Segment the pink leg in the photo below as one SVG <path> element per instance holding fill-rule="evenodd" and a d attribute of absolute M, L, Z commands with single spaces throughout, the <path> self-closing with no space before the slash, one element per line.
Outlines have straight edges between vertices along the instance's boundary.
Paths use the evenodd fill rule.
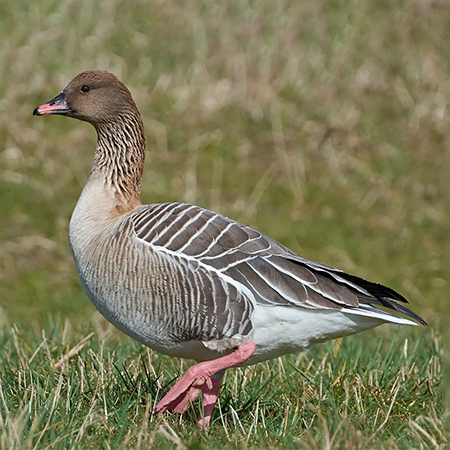
<path fill-rule="evenodd" d="M 212 377 L 211 380 L 213 385 L 212 389 L 209 389 L 206 384 L 202 386 L 203 398 L 203 416 L 199 416 L 198 423 L 199 427 L 208 430 L 209 428 L 213 410 L 218 398 L 220 388 L 222 379 L 222 373 L 218 378 L 216 373 L 216 376 Z"/>
<path fill-rule="evenodd" d="M 154 414 L 171 410 L 180 413 L 185 412 L 189 406 L 199 395 L 202 390 L 203 392 L 204 420 L 202 423 L 204 428 L 208 427 L 220 387 L 221 377 L 212 378 L 213 375 L 230 367 L 236 366 L 245 362 L 252 356 L 255 350 L 255 344 L 251 341 L 238 347 L 233 353 L 211 361 L 202 362 L 191 367 L 186 372 L 157 405 L 153 411 Z"/>

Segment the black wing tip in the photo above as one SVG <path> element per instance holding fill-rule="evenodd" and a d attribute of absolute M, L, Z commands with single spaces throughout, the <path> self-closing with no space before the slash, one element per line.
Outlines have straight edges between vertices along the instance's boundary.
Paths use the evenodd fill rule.
<path fill-rule="evenodd" d="M 413 319 L 420 324 L 424 326 L 428 326 L 428 323 L 420 316 L 408 308 L 401 304 L 397 303 L 389 298 L 385 297 L 378 297 L 382 306 L 396 311 L 403 314 L 408 317 Z"/>
<path fill-rule="evenodd" d="M 349 281 L 353 282 L 357 284 L 365 289 L 372 295 L 378 298 L 383 297 L 388 298 L 408 304 L 408 300 L 401 294 L 395 290 L 389 287 L 382 284 L 370 281 L 360 277 L 353 275 L 345 273 L 338 274 Z"/>
<path fill-rule="evenodd" d="M 421 325 L 426 327 L 430 325 L 424 320 L 424 319 L 419 316 L 416 316 L 419 318 L 417 319 L 420 324 Z"/>
<path fill-rule="evenodd" d="M 428 323 L 420 316 L 402 304 L 396 303 L 399 302 L 410 304 L 404 296 L 393 289 L 382 284 L 371 282 L 357 276 L 348 274 L 344 272 L 341 276 L 342 276 L 348 280 L 354 282 L 365 289 L 378 300 L 385 307 L 403 314 L 408 317 L 414 320 L 423 326 L 428 326 Z"/>
<path fill-rule="evenodd" d="M 428 326 L 428 323 L 424 319 L 401 303 L 410 304 L 404 296 L 393 289 L 382 284 L 369 281 L 363 278 L 341 271 L 336 272 L 339 276 L 354 284 L 359 286 L 366 290 L 373 298 L 375 304 L 380 304 L 385 307 L 403 314 L 412 319 L 422 326 Z M 364 298 L 363 303 L 373 304 L 368 298 Z M 330 273 L 334 271 L 330 268 Z M 322 274 L 327 274 L 325 270 Z M 355 292 L 358 296 L 358 292 L 352 291 Z"/>

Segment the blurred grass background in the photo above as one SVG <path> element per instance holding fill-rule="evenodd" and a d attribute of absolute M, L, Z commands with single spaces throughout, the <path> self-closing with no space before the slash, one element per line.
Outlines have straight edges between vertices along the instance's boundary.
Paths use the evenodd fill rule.
<path fill-rule="evenodd" d="M 94 308 L 83 294 L 70 253 L 67 234 L 69 219 L 89 172 L 97 137 L 91 126 L 63 118 L 32 118 L 32 109 L 56 95 L 76 73 L 97 67 L 115 72 L 130 88 L 143 116 L 149 146 L 141 200 L 146 203 L 176 200 L 199 204 L 247 224 L 282 242 L 308 259 L 317 260 L 395 288 L 409 298 L 412 308 L 438 330 L 447 313 L 450 266 L 450 113 L 450 2 L 433 0 L 374 1 L 364 0 L 251 1 L 213 2 L 202 0 L 177 1 L 43 0 L 37 2 L 6 0 L 0 1 L 0 291 L 1 320 L 37 332 L 48 325 L 49 314 L 69 319 L 74 327 L 87 329 L 99 320 Z M 388 326 L 378 336 L 394 332 Z"/>
<path fill-rule="evenodd" d="M 396 288 L 409 298 L 414 308 L 432 322 L 446 310 L 450 262 L 449 158 L 450 38 L 450 6 L 446 2 L 412 1 L 395 2 L 341 1 L 272 2 L 142 1 L 127 3 L 116 1 L 46 0 L 36 3 L 2 0 L 0 15 L 0 30 L 3 44 L 0 53 L 0 180 L 1 198 L 0 221 L 0 303 L 9 319 L 20 322 L 45 321 L 48 311 L 84 318 L 94 310 L 81 291 L 68 246 L 67 230 L 69 218 L 89 172 L 96 137 L 92 127 L 63 118 L 37 119 L 30 116 L 33 108 L 57 94 L 75 74 L 88 68 L 100 68 L 114 71 L 132 90 L 144 118 L 149 145 L 142 197 L 145 203 L 175 200 L 196 203 L 251 225 L 311 259 L 318 260 Z"/>

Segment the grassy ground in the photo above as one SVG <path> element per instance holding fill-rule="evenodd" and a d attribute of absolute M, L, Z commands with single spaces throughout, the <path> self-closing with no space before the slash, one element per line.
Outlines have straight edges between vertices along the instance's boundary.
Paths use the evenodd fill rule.
<path fill-rule="evenodd" d="M 214 447 L 259 446 L 420 448 L 444 445 L 441 367 L 442 342 L 450 339 L 444 318 L 447 312 L 450 271 L 450 181 L 450 133 L 448 103 L 450 96 L 450 9 L 447 2 L 428 0 L 387 2 L 357 1 L 236 1 L 232 2 L 80 0 L 27 2 L 1 0 L 0 11 L 0 316 L 4 326 L 0 367 L 0 445 L 21 447 L 120 446 L 177 445 Z M 430 323 L 429 330 L 387 327 L 344 340 L 338 352 L 333 341 L 306 354 L 230 373 L 210 435 L 192 434 L 192 419 L 167 418 L 170 428 L 160 431 L 157 420 L 147 420 L 148 408 L 157 392 L 181 372 L 180 363 L 151 353 L 116 333 L 104 337 L 105 327 L 80 289 L 66 237 L 69 218 L 89 171 L 96 135 L 88 125 L 62 118 L 36 119 L 30 115 L 34 107 L 55 95 L 76 73 L 92 67 L 112 70 L 130 86 L 145 119 L 149 150 L 143 189 L 144 202 L 183 200 L 211 208 L 261 230 L 305 256 L 392 286 L 410 299 L 412 307 Z M 69 365 L 54 370 L 53 364 L 93 330 L 94 334 Z M 53 325 L 52 316 L 67 319 L 71 325 Z"/>
<path fill-rule="evenodd" d="M 154 418 L 149 414 L 157 400 L 187 364 L 155 353 L 129 340 L 119 343 L 115 334 L 107 336 L 101 330 L 85 336 L 75 333 L 67 321 L 64 326 L 51 324 L 41 336 L 15 329 L 5 331 L 0 341 L 4 351 L 0 357 L 0 404 L 3 412 L 0 418 L 0 448 L 241 448 L 254 447 L 275 448 L 281 445 L 302 448 L 380 448 L 393 449 L 416 448 L 436 448 L 445 441 L 441 414 L 442 408 L 441 371 L 442 339 L 434 329 L 399 332 L 394 340 L 375 332 L 369 332 L 364 342 L 359 336 L 316 347 L 305 355 L 286 357 L 248 368 L 229 370 L 209 434 L 194 428 L 199 411 L 196 403 L 184 417 L 175 414 Z M 76 350 L 78 354 L 68 361 L 66 357 Z"/>

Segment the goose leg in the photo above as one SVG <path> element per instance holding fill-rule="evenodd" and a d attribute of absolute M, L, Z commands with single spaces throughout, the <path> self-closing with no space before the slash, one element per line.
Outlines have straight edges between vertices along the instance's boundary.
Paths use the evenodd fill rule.
<path fill-rule="evenodd" d="M 211 377 L 212 385 L 214 386 L 210 390 L 207 385 L 202 385 L 203 399 L 203 415 L 199 417 L 198 422 L 199 427 L 208 430 L 209 428 L 213 410 L 217 401 L 221 384 L 222 378 L 225 371 L 220 371 Z"/>
<path fill-rule="evenodd" d="M 212 376 L 230 367 L 239 365 L 247 361 L 253 354 L 255 350 L 255 345 L 253 341 L 240 345 L 233 353 L 214 360 L 199 363 L 189 368 L 186 372 L 155 407 L 153 414 L 164 412 L 170 410 L 180 413 L 185 412 L 192 402 L 196 400 L 202 390 L 204 397 L 203 403 L 204 411 L 204 421 L 201 421 L 204 428 L 208 427 L 211 416 L 218 394 L 220 388 L 221 376 L 215 377 Z"/>

